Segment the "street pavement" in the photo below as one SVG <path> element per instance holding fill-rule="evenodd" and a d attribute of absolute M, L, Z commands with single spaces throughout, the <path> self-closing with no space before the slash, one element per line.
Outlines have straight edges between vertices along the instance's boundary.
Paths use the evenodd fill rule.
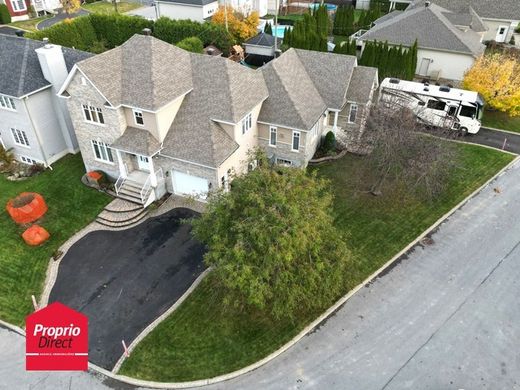
<path fill-rule="evenodd" d="M 520 389 L 520 281 L 520 164 L 516 164 L 469 201 L 431 234 L 432 243 L 415 247 L 393 267 L 353 296 L 332 316 L 282 355 L 251 373 L 204 389 L 272 389 L 413 390 L 467 389 Z M 60 374 L 23 372 L 23 340 L 17 336 L 14 342 L 0 349 L 0 376 L 10 388 L 30 388 L 26 381 L 36 384 L 36 378 L 42 378 L 37 389 L 62 389 L 66 382 L 53 382 Z M 74 388 L 106 389 L 107 381 L 94 386 L 86 374 L 73 374 Z M 5 331 L 0 331 L 0 343 L 5 343 Z"/>
<path fill-rule="evenodd" d="M 469 134 L 462 140 L 469 142 L 489 146 L 496 148 L 501 149 L 518 154 L 520 154 L 520 134 L 514 134 L 512 133 L 494 130 L 488 128 L 482 127 L 476 135 Z"/>

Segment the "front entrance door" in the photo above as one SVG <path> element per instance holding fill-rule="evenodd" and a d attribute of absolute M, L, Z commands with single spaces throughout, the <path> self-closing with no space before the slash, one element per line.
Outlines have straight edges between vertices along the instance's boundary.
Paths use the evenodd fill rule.
<path fill-rule="evenodd" d="M 429 67 L 431 60 L 432 59 L 427 58 L 423 58 L 421 61 L 421 62 L 418 74 L 422 76 L 427 76 L 428 74 Z"/>
<path fill-rule="evenodd" d="M 502 25 L 498 27 L 496 38 L 496 42 L 505 42 L 508 31 L 508 26 L 504 26 Z"/>
<path fill-rule="evenodd" d="M 139 170 L 150 171 L 150 165 L 149 158 L 146 156 L 137 155 L 138 163 L 138 168 Z"/>

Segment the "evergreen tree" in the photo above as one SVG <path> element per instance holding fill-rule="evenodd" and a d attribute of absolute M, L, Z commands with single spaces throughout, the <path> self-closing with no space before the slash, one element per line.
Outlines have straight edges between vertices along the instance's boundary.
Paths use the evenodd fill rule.
<path fill-rule="evenodd" d="M 273 33 L 271 23 L 267 22 L 264 29 L 264 33 L 268 34 L 273 35 Z"/>

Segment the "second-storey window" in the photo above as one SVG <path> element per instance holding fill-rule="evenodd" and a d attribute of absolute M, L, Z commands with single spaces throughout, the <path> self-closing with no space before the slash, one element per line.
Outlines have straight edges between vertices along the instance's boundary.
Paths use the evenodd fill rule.
<path fill-rule="evenodd" d="M 299 150 L 300 142 L 300 132 L 294 131 L 293 130 L 292 148 L 293 151 L 297 151 Z"/>
<path fill-rule="evenodd" d="M 0 95 L 0 107 L 11 110 L 16 110 L 16 106 L 14 101 L 12 98 L 2 95 Z"/>
<path fill-rule="evenodd" d="M 21 11 L 25 11 L 27 8 L 24 0 L 11 0 L 11 4 L 13 9 L 13 11 L 17 12 Z"/>
<path fill-rule="evenodd" d="M 84 117 L 86 121 L 95 123 L 104 124 L 104 119 L 102 111 L 100 108 L 94 107 L 90 105 L 86 104 L 82 105 L 83 109 Z"/>
<path fill-rule="evenodd" d="M 352 104 L 350 108 L 350 110 L 348 120 L 349 123 L 354 123 L 356 120 L 358 108 L 357 104 Z"/>
<path fill-rule="evenodd" d="M 25 131 L 14 128 L 11 128 L 11 132 L 13 136 L 15 143 L 22 146 L 29 147 L 29 143 L 28 138 L 25 132 Z"/>
<path fill-rule="evenodd" d="M 135 124 L 143 126 L 144 124 L 143 114 L 142 111 L 138 110 L 133 110 L 133 111 L 134 116 Z"/>
<path fill-rule="evenodd" d="M 106 162 L 112 163 L 114 162 L 111 148 L 105 143 L 101 141 L 93 140 L 91 142 L 93 147 L 96 159 Z"/>
<path fill-rule="evenodd" d="M 270 132 L 269 145 L 272 146 L 276 146 L 277 142 L 277 128 L 275 127 L 270 127 Z"/>
<path fill-rule="evenodd" d="M 252 115 L 250 112 L 242 121 L 242 134 L 244 134 L 249 130 L 251 129 L 252 125 Z"/>

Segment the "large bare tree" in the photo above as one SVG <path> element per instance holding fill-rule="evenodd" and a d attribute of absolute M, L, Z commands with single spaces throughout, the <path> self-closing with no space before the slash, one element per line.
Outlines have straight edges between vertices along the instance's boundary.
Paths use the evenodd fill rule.
<path fill-rule="evenodd" d="M 371 151 L 367 157 L 367 162 L 374 174 L 370 186 L 370 192 L 375 195 L 381 195 L 385 183 L 389 180 L 402 184 L 410 192 L 415 192 L 430 199 L 443 190 L 448 183 L 449 173 L 457 162 L 456 150 L 451 142 L 430 134 L 426 134 L 427 130 L 422 124 L 418 123 L 412 111 L 397 104 L 387 103 L 374 106 L 367 121 L 365 133 L 366 141 L 370 147 Z"/>

